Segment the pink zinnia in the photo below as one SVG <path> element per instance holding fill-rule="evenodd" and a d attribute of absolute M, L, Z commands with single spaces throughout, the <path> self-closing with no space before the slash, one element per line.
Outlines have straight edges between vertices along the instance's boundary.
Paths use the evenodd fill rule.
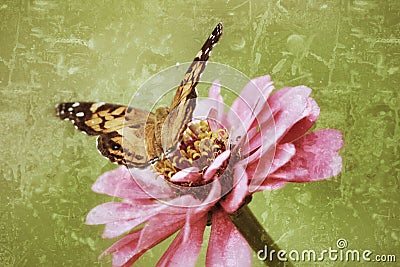
<path fill-rule="evenodd" d="M 181 167 L 169 169 L 166 163 L 154 167 L 164 175 L 156 175 L 153 169 L 128 169 L 124 167 L 108 172 L 99 177 L 92 188 L 96 192 L 122 198 L 123 202 L 108 202 L 94 208 L 87 216 L 87 224 L 106 224 L 103 238 L 115 238 L 143 224 L 141 228 L 127 234 L 105 251 L 102 255 L 113 254 L 113 266 L 130 266 L 144 253 L 179 230 L 178 234 L 168 249 L 159 261 L 157 266 L 176 266 L 183 262 L 187 266 L 194 266 L 200 250 L 206 225 L 211 223 L 211 231 L 206 259 L 206 266 L 250 266 L 252 257 L 249 245 L 232 222 L 229 216 L 241 207 L 247 197 L 258 191 L 279 189 L 288 182 L 307 182 L 321 180 L 337 175 L 341 170 L 342 164 L 340 155 L 336 152 L 344 145 L 340 131 L 329 129 L 319 130 L 306 134 L 319 116 L 319 108 L 314 99 L 310 98 L 311 89 L 304 86 L 283 88 L 270 95 L 274 88 L 269 76 L 263 76 L 253 80 L 247 85 L 232 105 L 229 112 L 225 115 L 223 100 L 220 94 L 220 87 L 217 83 L 211 87 L 208 99 L 201 100 L 195 111 L 194 116 L 200 117 L 207 113 L 207 120 L 192 125 L 192 131 L 180 145 L 180 150 L 192 151 L 195 141 L 202 142 L 207 135 L 218 150 L 210 154 L 215 156 L 205 168 L 202 162 L 188 166 L 184 160 Z M 201 159 L 202 154 L 195 151 L 191 157 Z"/>

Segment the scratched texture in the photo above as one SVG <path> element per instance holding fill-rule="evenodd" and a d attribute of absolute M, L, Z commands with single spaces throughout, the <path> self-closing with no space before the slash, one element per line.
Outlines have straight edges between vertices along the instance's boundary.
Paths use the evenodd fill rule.
<path fill-rule="evenodd" d="M 110 266 L 111 259 L 107 257 L 99 261 L 96 257 L 113 241 L 101 239 L 102 226 L 85 226 L 85 216 L 92 207 L 111 199 L 91 192 L 90 186 L 100 174 L 115 167 L 97 153 L 94 140 L 76 132 L 71 125 L 54 118 L 53 107 L 57 102 L 78 100 L 115 102 L 127 104 L 134 90 L 159 71 L 176 63 L 190 61 L 216 22 L 221 21 L 225 24 L 225 33 L 210 60 L 229 65 L 252 77 L 270 73 L 278 86 L 305 84 L 314 89 L 312 95 L 321 106 L 321 116 L 315 128 L 337 128 L 344 133 L 345 147 L 341 152 L 344 162 L 342 174 L 329 180 L 310 184 L 291 184 L 278 191 L 259 193 L 250 205 L 263 225 L 283 249 L 336 249 L 336 239 L 345 238 L 350 249 L 368 250 L 378 254 L 394 254 L 400 252 L 399 211 L 400 130 L 399 65 L 400 28 L 399 23 L 400 1 L 301 0 L 195 1 L 62 1 L 8 1 L 0 0 L 0 115 L 2 130 L 0 141 L 1 178 L 0 183 L 0 266 Z M 170 240 L 147 252 L 138 263 L 138 267 L 155 265 Z M 325 261 L 314 266 L 348 266 L 343 262 Z M 206 251 L 203 247 L 198 265 L 203 266 Z M 395 263 L 375 264 L 379 266 L 395 266 Z M 262 266 L 254 256 L 254 266 Z M 300 266 L 310 266 L 310 263 L 295 263 Z"/>

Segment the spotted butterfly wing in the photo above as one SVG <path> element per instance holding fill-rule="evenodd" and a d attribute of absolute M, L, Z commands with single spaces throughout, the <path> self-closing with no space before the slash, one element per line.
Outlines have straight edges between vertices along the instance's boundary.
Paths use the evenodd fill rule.
<path fill-rule="evenodd" d="M 75 102 L 73 103 L 61 103 L 56 108 L 56 114 L 62 119 L 72 121 L 76 128 L 89 135 L 98 135 L 97 142 L 97 147 L 100 153 L 111 161 L 122 165 L 126 165 L 130 167 L 144 167 L 148 165 L 149 161 L 143 141 L 144 139 L 143 133 L 146 122 L 150 125 L 154 118 L 154 114 L 140 110 L 129 108 L 125 106 L 104 103 L 84 102 Z M 130 116 L 126 116 L 128 108 Z"/>

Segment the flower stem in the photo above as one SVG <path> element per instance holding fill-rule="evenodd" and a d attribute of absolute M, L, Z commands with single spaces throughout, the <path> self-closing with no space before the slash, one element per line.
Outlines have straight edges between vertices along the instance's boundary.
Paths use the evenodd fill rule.
<path fill-rule="evenodd" d="M 272 267 L 279 266 L 293 266 L 291 262 L 287 261 L 280 261 L 277 256 L 277 254 L 280 249 L 275 243 L 272 238 L 265 230 L 254 215 L 246 203 L 238 210 L 234 213 L 230 215 L 231 220 L 243 236 L 247 241 L 255 253 L 257 254 L 262 251 L 259 255 L 267 267 L 268 266 Z M 272 253 L 272 257 L 270 256 Z"/>

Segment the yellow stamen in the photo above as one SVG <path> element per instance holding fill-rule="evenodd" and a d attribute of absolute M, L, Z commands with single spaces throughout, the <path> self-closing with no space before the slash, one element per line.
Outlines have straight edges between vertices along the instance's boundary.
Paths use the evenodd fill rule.
<path fill-rule="evenodd" d="M 200 173 L 203 173 L 213 161 L 213 160 L 228 148 L 228 134 L 225 129 L 219 129 L 214 132 L 212 132 L 208 123 L 206 120 L 202 120 L 190 124 L 183 133 L 183 137 L 180 146 L 179 153 L 174 155 L 169 158 L 165 158 L 154 165 L 154 170 L 163 175 L 169 181 L 173 175 L 182 169 L 189 167 L 194 163 L 200 169 Z M 201 182 L 197 183 L 186 183 L 185 186 L 196 186 L 201 184 Z"/>

